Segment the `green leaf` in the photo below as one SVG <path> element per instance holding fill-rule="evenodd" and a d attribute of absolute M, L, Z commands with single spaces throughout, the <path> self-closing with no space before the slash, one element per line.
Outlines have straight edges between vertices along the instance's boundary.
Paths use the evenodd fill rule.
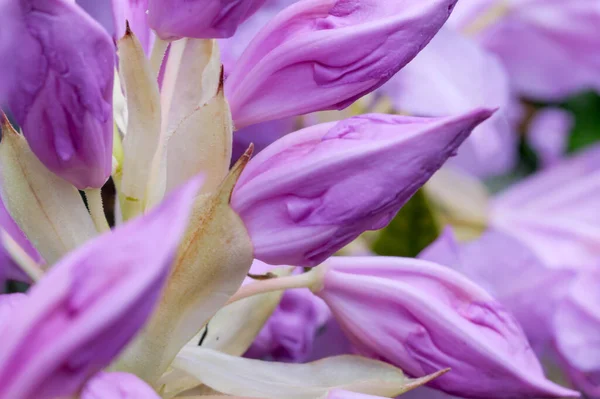
<path fill-rule="evenodd" d="M 575 116 L 575 125 L 570 137 L 568 148 L 569 152 L 575 152 L 600 141 L 600 95 L 593 93 L 586 93 L 572 98 L 565 103 L 564 107 L 572 112 Z"/>
<path fill-rule="evenodd" d="M 380 255 L 389 256 L 415 257 L 438 237 L 440 229 L 434 215 L 431 207 L 422 189 L 421 189 L 403 206 L 397 215 L 388 226 L 381 230 L 375 240 L 372 248 L 374 252 Z"/>

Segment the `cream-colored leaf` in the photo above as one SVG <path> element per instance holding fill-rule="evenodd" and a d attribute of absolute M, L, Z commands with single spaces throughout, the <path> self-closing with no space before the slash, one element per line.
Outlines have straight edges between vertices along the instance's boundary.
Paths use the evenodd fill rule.
<path fill-rule="evenodd" d="M 44 259 L 49 267 L 70 251 L 80 246 L 96 235 L 96 229 L 77 189 L 69 183 L 48 170 L 33 153 L 24 137 L 16 132 L 5 119 L 2 126 L 3 135 L 0 144 L 0 160 L 1 196 L 8 211 Z"/>
<path fill-rule="evenodd" d="M 444 224 L 449 224 L 454 227 L 459 238 L 465 240 L 476 238 L 487 228 L 489 195 L 486 188 L 479 180 L 449 168 L 445 168 L 438 171 L 424 186 L 426 195 L 431 202 L 437 215 Z"/>
<path fill-rule="evenodd" d="M 126 132 L 123 142 L 123 149 L 124 157 L 120 190 L 121 209 L 126 220 L 141 213 L 145 207 L 146 197 L 153 161 L 159 148 L 161 128 L 161 115 L 160 98 L 157 81 L 139 41 L 128 28 L 125 36 L 119 40 L 118 46 L 121 80 L 124 87 L 127 104 L 128 116 Z"/>
<path fill-rule="evenodd" d="M 115 123 L 121 135 L 126 133 L 128 120 L 127 109 L 127 105 L 126 101 L 121 84 L 120 78 L 118 72 L 115 72 L 114 78 L 113 97 L 113 109 L 114 119 Z"/>
<path fill-rule="evenodd" d="M 207 178 L 202 192 L 213 192 L 227 174 L 231 158 L 233 125 L 229 106 L 224 96 L 222 83 L 220 53 L 216 40 L 191 39 L 187 38 L 172 43 L 165 71 L 161 93 L 163 124 L 163 131 L 166 135 L 167 148 L 166 159 L 166 192 L 170 191 L 200 172 L 204 172 Z"/>
<path fill-rule="evenodd" d="M 201 398 L 210 397 L 218 397 L 222 399 L 225 397 L 231 397 L 228 395 L 226 395 L 214 390 L 211 388 L 204 385 L 200 385 L 181 392 L 174 397 L 179 398 L 190 398 L 203 397 Z M 168 397 L 164 399 L 169 399 Z"/>
<path fill-rule="evenodd" d="M 11 235 L 1 228 L 0 229 L 0 235 L 3 247 L 14 263 L 20 267 L 30 278 L 32 282 L 37 282 L 44 276 L 44 271 L 42 267 L 36 263 L 34 259 L 30 257 L 26 251 L 13 239 Z"/>
<path fill-rule="evenodd" d="M 233 130 L 230 110 L 222 91 L 220 55 L 216 40 L 190 39 L 182 39 L 172 43 L 166 65 L 161 90 L 162 119 L 161 144 L 153 163 L 151 184 L 148 195 L 149 199 L 147 206 L 152 206 L 160 201 L 165 194 L 202 171 L 206 177 L 202 193 L 214 191 L 226 175 L 230 164 Z"/>
<path fill-rule="evenodd" d="M 204 384 L 224 394 L 260 398 L 277 399 L 281 398 L 292 399 L 313 399 L 326 395 L 329 391 L 334 389 L 385 397 L 395 397 L 428 382 L 447 371 L 445 370 L 421 379 L 411 379 L 405 376 L 401 370 L 382 362 L 351 355 L 328 358 L 307 364 L 296 364 L 269 362 L 232 356 L 206 348 L 188 346 L 181 351 L 173 363 L 174 367 L 179 368 L 195 376 Z"/>
<path fill-rule="evenodd" d="M 152 384 L 156 384 L 159 378 L 180 350 L 228 300 L 240 286 L 251 265 L 253 252 L 251 241 L 241 219 L 229 206 L 230 196 L 236 181 L 250 156 L 245 154 L 216 193 L 200 196 L 191 217 L 190 226 L 180 248 L 180 253 L 173 266 L 171 275 L 158 306 L 150 321 L 138 337 L 130 346 L 117 365 L 118 369 L 134 373 Z"/>
<path fill-rule="evenodd" d="M 161 377 L 156 385 L 156 389 L 160 394 L 163 399 L 170 399 L 189 393 L 195 395 L 203 395 L 206 393 L 202 390 L 196 390 L 197 388 L 202 387 L 209 388 L 201 385 L 200 381 L 196 378 L 181 370 L 170 367 Z"/>
<path fill-rule="evenodd" d="M 202 192 L 213 192 L 226 176 L 231 161 L 233 127 L 230 110 L 221 86 L 216 95 L 206 104 L 197 108 L 181 122 L 169 136 L 167 154 L 167 193 L 176 188 L 192 177 L 201 172 L 205 173 L 206 179 Z"/>
<path fill-rule="evenodd" d="M 257 295 L 226 306 L 217 312 L 207 325 L 208 329 L 202 343 L 202 347 L 213 349 L 235 356 L 242 356 L 250 346 L 278 305 L 283 294 L 282 290 L 268 293 Z M 292 268 L 273 270 L 272 272 L 279 276 L 289 275 Z M 194 347 L 199 344 L 200 336 L 189 342 Z"/>
<path fill-rule="evenodd" d="M 169 55 L 165 69 L 161 91 L 163 123 L 163 131 L 171 132 L 180 124 L 181 120 L 190 115 L 196 108 L 205 104 L 217 94 L 221 81 L 221 65 L 219 48 L 216 40 L 186 38 L 175 41 L 171 45 Z"/>

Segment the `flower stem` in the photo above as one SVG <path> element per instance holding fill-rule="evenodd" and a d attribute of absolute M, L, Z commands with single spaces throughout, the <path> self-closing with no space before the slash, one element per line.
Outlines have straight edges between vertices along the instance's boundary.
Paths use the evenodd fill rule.
<path fill-rule="evenodd" d="M 6 231 L 2 230 L 2 244 L 10 256 L 17 265 L 35 282 L 39 281 L 44 276 L 44 271 L 20 246 Z"/>
<path fill-rule="evenodd" d="M 88 205 L 92 219 L 93 220 L 97 230 L 102 233 L 110 230 L 110 227 L 108 223 L 104 212 L 103 203 L 101 195 L 101 189 L 89 189 L 84 191 L 87 199 Z"/>
<path fill-rule="evenodd" d="M 308 272 L 301 274 L 264 280 L 242 286 L 228 301 L 227 305 L 252 296 L 270 292 L 296 288 L 308 288 L 312 290 L 317 290 L 321 283 L 321 274 L 319 269 L 316 268 Z"/>

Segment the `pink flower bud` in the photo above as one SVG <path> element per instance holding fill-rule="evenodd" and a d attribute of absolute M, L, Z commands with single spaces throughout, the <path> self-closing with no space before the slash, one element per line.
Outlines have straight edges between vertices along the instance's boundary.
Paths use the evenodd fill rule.
<path fill-rule="evenodd" d="M 10 66 L 4 66 L 0 74 L 0 79 L 8 83 L 0 83 L 0 88 L 8 87 L 7 102 L 35 155 L 52 171 L 70 182 L 78 188 L 102 187 L 111 173 L 113 128 L 112 111 L 112 96 L 115 55 L 114 45 L 108 33 L 95 21 L 72 1 L 21 0 L 0 2 L 0 23 L 4 32 L 0 39 L 10 41 L 11 45 L 6 46 L 0 45 L 2 60 L 10 59 Z"/>
<path fill-rule="evenodd" d="M 322 288 L 316 292 L 329 306 L 333 314 L 357 349 L 366 355 L 392 363 L 414 377 L 420 377 L 450 367 L 450 372 L 432 381 L 430 386 L 461 397 L 485 399 L 527 397 L 578 397 L 578 393 L 561 387 L 546 379 L 541 366 L 529 345 L 521 328 L 512 316 L 484 290 L 456 272 L 434 263 L 412 259 L 377 257 L 333 257 L 324 264 Z"/>
<path fill-rule="evenodd" d="M 241 217 L 252 239 L 256 258 L 268 263 L 313 266 L 320 263 L 365 231 L 382 228 L 391 220 L 400 208 L 456 150 L 473 128 L 492 114 L 489 110 L 480 109 L 460 116 L 445 118 L 417 118 L 386 115 L 363 115 L 339 122 L 318 125 L 289 134 L 275 142 L 252 159 L 244 171 L 233 194 L 232 207 Z"/>
<path fill-rule="evenodd" d="M 225 82 L 225 87 L 235 124 L 237 128 L 273 119 L 278 119 L 320 110 L 345 108 L 357 99 L 379 87 L 416 56 L 447 20 L 457 0 L 304 0 L 287 7 L 259 32 L 238 61 Z"/>
<path fill-rule="evenodd" d="M 158 36 L 165 40 L 176 39 L 184 37 L 201 38 L 220 38 L 231 37 L 236 32 L 237 26 L 248 18 L 262 6 L 266 0 L 148 0 L 148 21 L 151 28 L 155 30 Z"/>

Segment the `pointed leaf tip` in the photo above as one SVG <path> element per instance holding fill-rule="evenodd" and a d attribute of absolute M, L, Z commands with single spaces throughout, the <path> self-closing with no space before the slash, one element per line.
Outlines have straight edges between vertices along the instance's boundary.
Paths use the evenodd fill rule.
<path fill-rule="evenodd" d="M 250 143 L 249 147 L 233 166 L 227 176 L 224 180 L 220 189 L 222 197 L 220 198 L 226 199 L 227 203 L 231 202 L 231 197 L 236 184 L 243 171 L 250 160 L 253 154 L 254 148 L 254 144 Z"/>
<path fill-rule="evenodd" d="M 412 380 L 406 387 L 408 391 L 425 385 L 434 380 L 451 371 L 451 368 L 448 368 L 441 370 L 432 374 L 427 375 L 423 377 Z"/>
<path fill-rule="evenodd" d="M 0 132 L 0 138 L 4 137 L 6 134 L 10 134 L 11 133 L 15 135 L 19 134 L 13 126 L 8 118 L 8 117 L 1 109 L 0 112 L 0 127 L 1 125 Z"/>
<path fill-rule="evenodd" d="M 219 79 L 219 83 L 218 92 L 222 92 L 224 89 L 224 68 L 223 64 L 221 64 L 220 75 Z"/>
<path fill-rule="evenodd" d="M 126 19 L 125 30 L 125 35 L 123 36 L 131 36 L 133 33 L 130 27 L 129 21 L 127 20 Z"/>

